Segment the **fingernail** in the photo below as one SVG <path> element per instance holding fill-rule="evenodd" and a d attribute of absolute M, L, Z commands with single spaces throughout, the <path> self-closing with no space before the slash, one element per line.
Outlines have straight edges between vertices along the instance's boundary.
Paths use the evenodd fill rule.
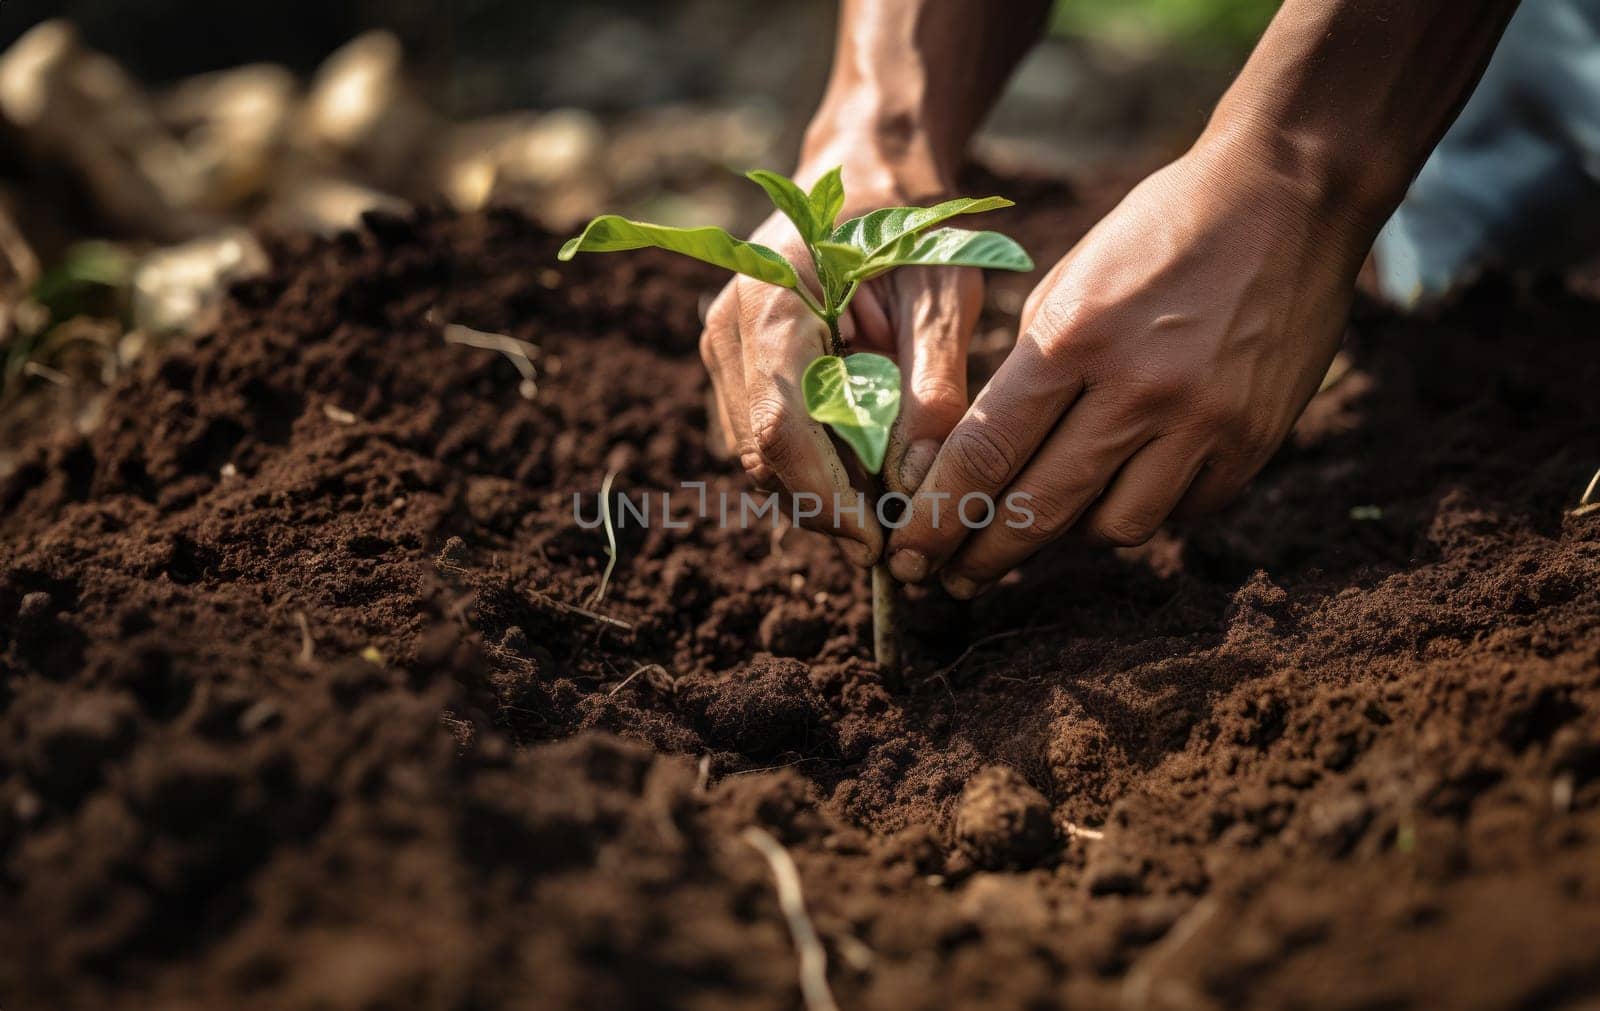
<path fill-rule="evenodd" d="M 981 589 L 978 583 L 966 577 L 953 574 L 948 574 L 943 577 L 942 582 L 947 592 L 953 597 L 960 600 L 969 600 L 977 596 Z"/>
<path fill-rule="evenodd" d="M 939 444 L 933 440 L 918 440 L 908 447 L 899 467 L 899 476 L 903 489 L 908 493 L 916 491 L 926 477 L 937 455 Z"/>
<path fill-rule="evenodd" d="M 901 582 L 919 583 L 928 575 L 928 560 L 922 553 L 913 550 L 903 549 L 892 554 L 889 563 L 890 572 Z"/>
<path fill-rule="evenodd" d="M 864 567 L 872 565 L 875 558 L 870 548 L 863 542 L 845 539 L 842 543 L 847 558 L 855 564 Z"/>

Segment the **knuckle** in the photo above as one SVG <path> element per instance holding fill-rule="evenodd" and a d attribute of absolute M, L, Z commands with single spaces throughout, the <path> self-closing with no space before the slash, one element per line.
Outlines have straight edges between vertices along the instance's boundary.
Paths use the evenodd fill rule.
<path fill-rule="evenodd" d="M 926 423 L 940 428 L 946 432 L 955 427 L 966 411 L 967 403 L 965 384 L 944 376 L 925 376 L 914 379 L 910 392 L 918 412 Z"/>
<path fill-rule="evenodd" d="M 798 444 L 795 431 L 794 416 L 790 408 L 781 401 L 770 398 L 760 398 L 752 403 L 750 412 L 751 434 L 755 451 L 766 464 L 778 470 L 784 469 L 792 460 Z"/>
<path fill-rule="evenodd" d="M 1124 547 L 1134 547 L 1145 543 L 1153 536 L 1159 526 L 1159 522 L 1148 518 L 1131 514 L 1120 513 L 1098 517 L 1091 523 L 1089 532 L 1095 538 L 1109 544 Z"/>
<path fill-rule="evenodd" d="M 1193 389 L 1191 376 L 1186 370 L 1163 366 L 1140 371 L 1132 381 L 1132 400 L 1143 409 L 1154 407 L 1171 407 L 1191 403 Z"/>
<path fill-rule="evenodd" d="M 1030 505 L 1033 515 L 1032 521 L 1007 532 L 1018 541 L 1032 547 L 1038 547 L 1054 542 L 1062 536 L 1076 517 L 1074 507 L 1063 500 L 1052 497 L 1042 497 L 1035 495 Z"/>
<path fill-rule="evenodd" d="M 1037 306 L 1023 339 L 1030 344 L 1044 363 L 1057 371 L 1068 371 L 1073 365 L 1106 352 L 1114 329 L 1107 323 L 1109 310 L 1101 311 L 1084 299 L 1071 300 L 1045 299 Z"/>
<path fill-rule="evenodd" d="M 998 488 L 1009 479 L 1015 468 L 1017 454 L 998 432 L 995 424 L 958 428 L 947 441 L 945 449 L 958 476 L 967 484 L 982 488 Z"/>
<path fill-rule="evenodd" d="M 740 463 L 748 478 L 758 489 L 767 490 L 774 490 L 777 484 L 777 476 L 771 467 L 763 460 L 759 454 L 752 451 L 747 451 L 740 454 Z"/>

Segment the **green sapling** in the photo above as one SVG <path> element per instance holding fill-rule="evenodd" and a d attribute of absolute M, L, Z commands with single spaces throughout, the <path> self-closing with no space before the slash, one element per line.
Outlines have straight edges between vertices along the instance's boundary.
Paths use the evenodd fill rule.
<path fill-rule="evenodd" d="M 810 417 L 829 426 L 854 452 L 868 474 L 879 475 L 901 400 L 901 375 L 894 361 L 874 353 L 849 354 L 838 323 L 861 284 L 900 266 L 960 266 L 1023 271 L 1034 268 L 1031 259 L 1015 241 L 996 232 L 934 227 L 952 218 L 1011 206 L 1011 201 L 998 197 L 952 199 L 930 207 L 890 207 L 837 223 L 846 198 L 839 168 L 824 174 L 808 192 L 785 176 L 762 170 L 747 173 L 797 229 L 815 270 L 817 290 L 811 290 L 788 259 L 769 247 L 739 239 L 716 227 L 676 228 L 628 220 L 615 215 L 597 216 L 580 234 L 563 245 L 558 257 L 565 262 L 580 252 L 607 252 L 653 247 L 683 254 L 790 290 L 829 328 L 829 353 L 812 360 L 801 380 L 802 391 Z M 894 617 L 895 586 L 885 564 L 873 568 L 874 649 L 880 668 L 890 674 L 898 669 L 898 631 Z"/>

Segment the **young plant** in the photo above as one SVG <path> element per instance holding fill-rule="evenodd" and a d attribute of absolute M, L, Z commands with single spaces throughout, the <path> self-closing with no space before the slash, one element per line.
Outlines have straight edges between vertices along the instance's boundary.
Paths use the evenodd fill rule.
<path fill-rule="evenodd" d="M 874 353 L 848 353 L 838 323 L 862 284 L 898 267 L 916 265 L 973 267 L 1022 271 L 1032 270 L 1032 260 L 1016 242 L 998 233 L 937 226 L 952 218 L 1012 206 L 1011 201 L 998 197 L 952 199 L 930 207 L 889 207 L 838 223 L 846 199 L 839 168 L 823 175 L 808 192 L 783 175 L 761 170 L 748 173 L 799 232 L 815 271 L 817 290 L 806 285 L 791 262 L 770 247 L 738 239 L 716 227 L 676 228 L 633 221 L 614 215 L 597 216 L 580 234 L 563 245 L 558 259 L 569 260 L 579 252 L 610 252 L 652 247 L 676 252 L 789 290 L 829 328 L 829 352 L 811 361 L 800 383 L 810 417 L 827 425 L 854 451 L 867 473 L 879 475 L 901 399 L 901 375 L 894 361 Z M 879 667 L 889 673 L 898 669 L 898 633 L 894 614 L 895 584 L 884 563 L 873 569 L 874 648 Z"/>

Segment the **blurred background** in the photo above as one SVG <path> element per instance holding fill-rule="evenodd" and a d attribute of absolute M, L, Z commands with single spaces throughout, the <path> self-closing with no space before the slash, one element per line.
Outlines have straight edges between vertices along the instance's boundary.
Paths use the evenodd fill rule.
<path fill-rule="evenodd" d="M 560 230 L 607 209 L 671 223 L 713 223 L 740 230 L 758 221 L 765 199 L 730 169 L 789 168 L 828 69 L 837 6 L 826 0 L 594 0 L 579 2 L 491 0 L 231 0 L 61 0 L 7 5 L 0 17 L 0 477 L 19 438 L 49 418 L 93 425 L 97 391 L 163 339 L 205 326 L 228 282 L 268 268 L 261 232 L 334 231 L 354 225 L 363 212 L 440 203 L 467 213 L 493 203 L 515 204 Z M 1191 139 L 1277 5 L 1274 0 L 1061 0 L 1048 39 L 1031 54 L 975 146 L 974 156 L 996 171 L 1068 178 L 1180 149 Z"/>

